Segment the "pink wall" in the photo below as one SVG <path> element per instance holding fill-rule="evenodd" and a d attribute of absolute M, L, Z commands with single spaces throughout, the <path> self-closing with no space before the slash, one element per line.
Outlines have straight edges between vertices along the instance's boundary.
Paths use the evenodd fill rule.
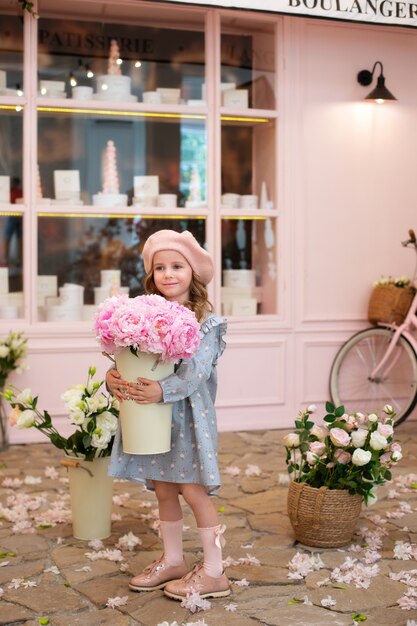
<path fill-rule="evenodd" d="M 307 403 L 322 403 L 327 399 L 328 374 L 332 360 L 339 346 L 350 334 L 366 325 L 366 307 L 372 281 L 382 275 L 412 274 L 414 263 L 413 253 L 400 247 L 409 227 L 417 227 L 416 149 L 417 122 L 417 38 L 413 30 L 286 17 L 276 18 L 283 27 L 280 47 L 285 67 L 278 79 L 282 106 L 279 112 L 279 159 L 278 170 L 279 224 L 280 316 L 235 321 L 230 326 L 227 350 L 219 365 L 219 427 L 224 430 L 286 427 L 291 425 L 299 409 Z M 30 335 L 30 370 L 14 380 L 20 387 L 29 386 L 40 395 L 40 405 L 65 421 L 60 395 L 68 386 L 83 381 L 89 364 L 96 364 L 103 374 L 109 363 L 99 353 L 91 332 L 74 330 L 74 337 L 63 338 L 58 329 L 37 327 Z M 382 106 L 364 103 L 362 99 L 372 88 L 362 88 L 356 81 L 357 71 L 370 68 L 377 59 L 383 62 L 387 86 L 398 99 L 397 103 Z M 12 430 L 12 441 L 22 441 L 30 433 Z"/>

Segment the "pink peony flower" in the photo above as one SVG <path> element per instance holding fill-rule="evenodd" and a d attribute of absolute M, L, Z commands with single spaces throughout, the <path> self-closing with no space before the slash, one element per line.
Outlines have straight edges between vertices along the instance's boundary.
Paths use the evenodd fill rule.
<path fill-rule="evenodd" d="M 335 452 L 335 457 L 338 463 L 345 465 L 351 461 L 352 455 L 348 452 L 339 448 Z"/>
<path fill-rule="evenodd" d="M 309 447 L 310 451 L 314 454 L 320 457 L 321 456 L 325 453 L 326 449 L 326 445 L 323 442 L 317 441 L 309 443 Z"/>
<path fill-rule="evenodd" d="M 344 447 L 350 444 L 350 437 L 348 433 L 344 430 L 336 427 L 331 429 L 329 435 L 330 433 L 330 438 L 333 444 L 337 447 Z"/>
<path fill-rule="evenodd" d="M 125 347 L 132 347 L 140 351 L 160 355 L 162 362 L 170 361 L 176 363 L 183 359 L 191 358 L 199 346 L 201 338 L 200 333 L 200 327 L 194 313 L 190 310 L 176 302 L 171 302 L 158 295 L 139 296 L 134 299 L 124 295 L 107 298 L 98 308 L 94 323 L 96 337 L 103 350 L 111 354 L 115 354 Z"/>

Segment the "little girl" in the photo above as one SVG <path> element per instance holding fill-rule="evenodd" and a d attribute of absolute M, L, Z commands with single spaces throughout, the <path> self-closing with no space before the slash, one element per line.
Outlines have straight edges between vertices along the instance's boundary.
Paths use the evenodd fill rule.
<path fill-rule="evenodd" d="M 218 463 L 216 415 L 214 405 L 217 386 L 216 363 L 226 347 L 222 338 L 226 331 L 226 323 L 212 313 L 212 307 L 207 298 L 206 285 L 212 280 L 214 271 L 211 258 L 188 230 L 181 233 L 169 230 L 161 230 L 149 237 L 144 246 L 143 254 L 146 275 L 145 286 L 147 293 L 160 295 L 171 301 L 175 301 L 193 310 L 201 326 L 201 344 L 193 357 L 180 363 L 173 374 L 158 382 L 143 378 L 133 384 L 123 380 L 115 368 L 107 372 L 106 381 L 109 389 L 120 402 L 129 397 L 140 404 L 164 402 L 173 404 L 173 421 L 171 449 L 168 453 L 153 455 L 130 455 L 122 451 L 120 427 L 113 448 L 110 470 L 110 475 L 142 482 L 155 491 L 159 507 L 160 529 L 164 551 L 161 557 L 130 581 L 130 588 L 135 591 L 150 591 L 162 588 L 167 596 L 181 600 L 193 592 L 199 592 L 200 597 L 221 597 L 230 595 L 229 582 L 223 570 L 222 559 L 223 532 L 225 527 L 220 525 L 215 507 L 210 496 L 220 485 Z M 182 542 L 183 522 L 180 494 L 189 505 L 195 517 L 204 552 L 204 563 L 196 566 L 189 572 L 184 559 Z"/>

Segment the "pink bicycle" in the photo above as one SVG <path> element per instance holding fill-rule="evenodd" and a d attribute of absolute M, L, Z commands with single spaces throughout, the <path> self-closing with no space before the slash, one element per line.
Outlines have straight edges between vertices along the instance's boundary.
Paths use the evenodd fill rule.
<path fill-rule="evenodd" d="M 417 327 L 417 291 L 404 321 L 399 325 L 380 322 L 375 326 L 356 333 L 341 347 L 332 364 L 329 383 L 331 399 L 336 406 L 343 405 L 348 413 L 360 410 L 369 412 L 380 411 L 386 403 L 391 405 L 397 413 L 396 425 L 403 422 L 411 412 L 417 403 L 417 343 L 412 333 Z M 413 230 L 409 230 L 409 240 L 402 242 L 403 247 L 413 247 L 417 255 L 417 241 Z M 412 283 L 415 284 L 417 269 L 417 262 Z"/>

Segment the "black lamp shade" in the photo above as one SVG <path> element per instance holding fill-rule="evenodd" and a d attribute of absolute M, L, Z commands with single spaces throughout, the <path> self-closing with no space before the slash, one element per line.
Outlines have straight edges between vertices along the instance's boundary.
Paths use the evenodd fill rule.
<path fill-rule="evenodd" d="M 370 100 L 377 101 L 382 100 L 386 101 L 388 100 L 395 101 L 397 100 L 389 90 L 385 86 L 385 79 L 382 75 L 377 78 L 377 86 L 366 96 L 365 100 Z"/>

